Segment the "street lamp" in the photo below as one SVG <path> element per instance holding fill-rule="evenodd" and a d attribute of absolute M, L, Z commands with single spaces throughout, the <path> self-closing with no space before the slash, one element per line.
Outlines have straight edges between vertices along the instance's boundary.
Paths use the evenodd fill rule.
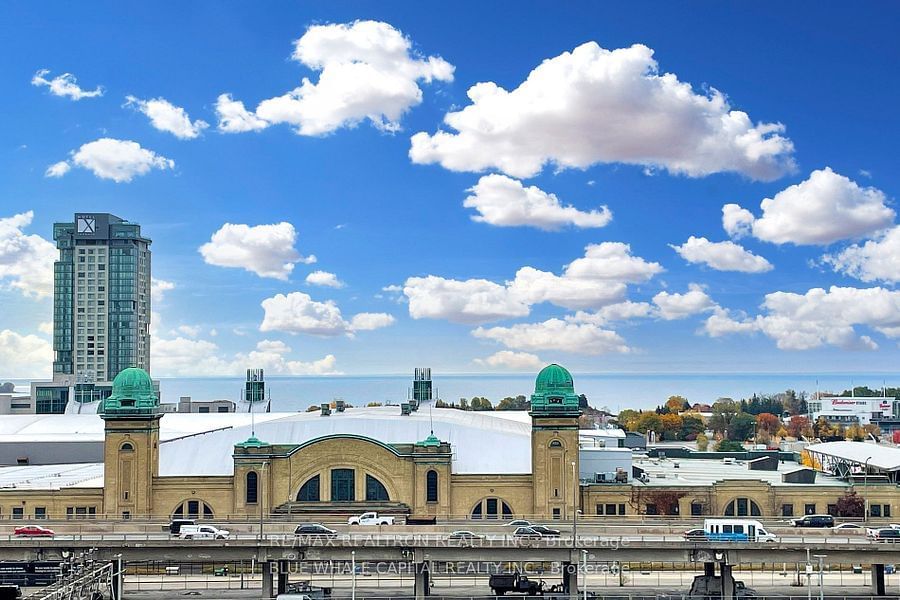
<path fill-rule="evenodd" d="M 588 557 L 588 550 L 582 550 L 583 562 L 583 600 L 587 600 L 588 596 L 587 583 L 588 569 L 587 565 Z"/>
<path fill-rule="evenodd" d="M 264 477 L 265 471 L 267 464 L 264 462 L 261 467 L 259 480 L 257 486 L 258 490 L 259 516 L 259 536 L 260 544 L 262 544 L 264 539 L 264 522 L 263 518 L 264 512 L 264 490 L 265 492 Z"/>
<path fill-rule="evenodd" d="M 351 600 L 356 600 L 356 571 L 355 550 L 351 552 L 351 567 L 352 571 L 351 576 Z"/>
<path fill-rule="evenodd" d="M 824 600 L 823 583 L 823 559 L 828 555 L 814 555 L 814 558 L 818 558 L 819 576 L 819 600 Z"/>
<path fill-rule="evenodd" d="M 868 484 L 868 464 L 872 457 L 873 456 L 869 456 L 864 463 L 864 522 L 867 522 L 869 512 L 868 493 L 867 495 Z"/>
<path fill-rule="evenodd" d="M 578 475 L 576 471 L 577 464 L 574 460 L 571 463 L 573 474 L 573 483 L 574 487 L 573 496 L 573 532 L 572 547 L 576 548 L 577 528 L 577 516 L 578 512 L 577 507 L 578 501 L 577 497 L 579 488 Z"/>

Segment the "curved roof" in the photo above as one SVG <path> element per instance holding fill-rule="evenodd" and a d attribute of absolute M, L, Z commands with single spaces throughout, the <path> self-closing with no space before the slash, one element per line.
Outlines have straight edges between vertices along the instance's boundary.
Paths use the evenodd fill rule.
<path fill-rule="evenodd" d="M 884 471 L 895 471 L 900 470 L 900 449 L 866 442 L 839 441 L 808 445 L 805 450 L 844 460 L 862 465 L 867 464 L 872 467 Z"/>
<path fill-rule="evenodd" d="M 318 412 L 281 414 L 264 422 L 256 421 L 255 435 L 272 444 L 301 444 L 320 438 L 337 435 L 356 435 L 370 438 L 386 444 L 413 443 L 427 438 L 433 429 L 436 437 L 451 444 L 453 474 L 531 474 L 531 425 L 526 413 L 519 411 L 501 411 L 479 412 L 423 407 L 417 412 L 402 417 L 398 406 L 352 408 L 323 417 Z M 244 426 L 218 430 L 164 442 L 160 446 L 160 476 L 199 475 L 232 475 L 234 446 L 250 437 L 250 426 L 247 422 Z"/>
<path fill-rule="evenodd" d="M 147 372 L 140 368 L 132 367 L 123 370 L 116 375 L 113 382 L 111 395 L 103 401 L 101 412 L 145 411 L 159 407 L 159 401 L 153 388 L 152 380 Z"/>
<path fill-rule="evenodd" d="M 574 384 L 572 376 L 568 370 L 561 366 L 554 363 L 543 368 L 536 377 L 535 388 L 535 393 L 545 393 L 553 391 L 566 392 L 574 393 Z"/>

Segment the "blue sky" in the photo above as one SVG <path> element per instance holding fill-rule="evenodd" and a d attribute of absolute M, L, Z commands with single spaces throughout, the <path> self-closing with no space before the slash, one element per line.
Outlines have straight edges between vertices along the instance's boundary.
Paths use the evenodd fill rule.
<path fill-rule="evenodd" d="M 392 2 L 216 3 L 14 3 L 0 7 L 1 82 L 0 184 L 0 376 L 49 376 L 51 303 L 40 277 L 52 266 L 52 222 L 70 220 L 75 211 L 106 211 L 140 223 L 153 241 L 153 272 L 161 287 L 154 301 L 153 375 L 230 374 L 257 365 L 282 374 L 397 373 L 425 364 L 444 372 L 532 370 L 544 362 L 562 362 L 577 371 L 891 371 L 900 356 L 900 231 L 896 227 L 898 103 L 896 7 L 886 4 L 753 3 L 745 4 L 462 2 L 447 4 Z"/>

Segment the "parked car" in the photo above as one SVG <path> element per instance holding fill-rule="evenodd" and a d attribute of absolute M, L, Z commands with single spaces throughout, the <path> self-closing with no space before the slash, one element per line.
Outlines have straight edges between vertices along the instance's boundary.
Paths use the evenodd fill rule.
<path fill-rule="evenodd" d="M 305 523 L 297 526 L 294 531 L 294 536 L 316 536 L 332 538 L 338 535 L 337 531 L 329 528 L 321 524 L 315 523 Z"/>
<path fill-rule="evenodd" d="M 823 528 L 827 527 L 830 528 L 835 526 L 834 517 L 830 515 L 806 515 L 804 516 L 793 520 L 792 523 L 794 527 L 814 527 Z"/>
<path fill-rule="evenodd" d="M 528 527 L 532 525 L 530 521 L 522 519 L 517 519 L 509 522 L 506 526 L 515 527 Z"/>
<path fill-rule="evenodd" d="M 464 530 L 461 530 L 452 532 L 448 535 L 448 540 L 454 541 L 465 542 L 472 542 L 480 540 L 483 540 L 485 536 L 477 534 L 473 532 Z"/>
<path fill-rule="evenodd" d="M 227 530 L 219 529 L 211 525 L 183 525 L 180 530 L 179 538 L 187 540 L 199 540 L 226 539 L 230 537 L 230 532 Z"/>
<path fill-rule="evenodd" d="M 683 535 L 686 540 L 691 541 L 705 541 L 709 538 L 703 528 L 693 528 L 685 531 Z"/>
<path fill-rule="evenodd" d="M 833 529 L 836 530 L 860 530 L 865 528 L 861 524 L 845 522 L 834 526 Z"/>
<path fill-rule="evenodd" d="M 531 528 L 539 533 L 544 537 L 557 537 L 560 535 L 560 531 L 546 526 L 540 525 L 532 525 Z"/>
<path fill-rule="evenodd" d="M 367 512 L 357 516 L 348 517 L 348 525 L 393 525 L 395 519 L 391 516 L 380 516 L 375 512 Z"/>
<path fill-rule="evenodd" d="M 517 527 L 513 533 L 513 536 L 519 538 L 528 538 L 539 539 L 544 536 L 533 527 L 529 526 L 520 526 L 522 527 Z"/>
<path fill-rule="evenodd" d="M 36 525 L 26 525 L 15 528 L 14 535 L 18 537 L 53 537 L 56 533 L 51 529 Z"/>
<path fill-rule="evenodd" d="M 179 535 L 182 526 L 187 525 L 196 525 L 197 523 L 196 519 L 172 519 L 168 527 L 169 533 L 173 535 Z"/>
<path fill-rule="evenodd" d="M 885 528 L 868 528 L 866 534 L 869 539 L 878 542 L 896 542 L 900 541 L 900 530 L 889 527 Z"/>

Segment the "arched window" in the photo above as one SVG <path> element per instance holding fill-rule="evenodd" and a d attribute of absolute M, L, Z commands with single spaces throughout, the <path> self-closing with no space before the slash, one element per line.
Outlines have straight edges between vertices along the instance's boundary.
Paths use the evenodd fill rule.
<path fill-rule="evenodd" d="M 554 440 L 550 442 L 549 447 L 550 448 L 562 448 L 562 444 L 560 440 Z"/>
<path fill-rule="evenodd" d="M 212 509 L 207 503 L 197 500 L 188 500 L 178 505 L 172 514 L 172 519 L 180 519 L 185 518 L 198 519 L 202 517 L 204 519 L 212 519 L 214 516 Z"/>
<path fill-rule="evenodd" d="M 438 502 L 438 473 L 434 470 L 429 470 L 426 475 L 426 502 Z"/>
<path fill-rule="evenodd" d="M 746 498 L 737 498 L 729 503 L 726 507 L 724 515 L 727 516 L 761 516 L 761 511 L 759 505 L 753 500 Z"/>
<path fill-rule="evenodd" d="M 513 515 L 511 508 L 506 502 L 496 498 L 487 498 L 475 505 L 471 513 L 471 519 L 478 519 L 484 518 L 491 519 L 496 519 L 501 516 L 504 519 L 511 519 Z"/>
<path fill-rule="evenodd" d="M 377 479 L 366 473 L 366 501 L 388 501 L 389 499 L 388 493 L 384 485 Z"/>
<path fill-rule="evenodd" d="M 355 501 L 355 473 L 353 469 L 332 469 L 331 474 L 331 502 L 351 501 Z"/>
<path fill-rule="evenodd" d="M 301 487 L 297 495 L 297 501 L 302 502 L 316 502 L 320 501 L 320 475 L 315 475 L 315 476 L 307 480 Z"/>
<path fill-rule="evenodd" d="M 133 452 L 134 450 L 134 446 L 129 442 L 124 442 L 120 447 L 120 452 Z"/>
<path fill-rule="evenodd" d="M 251 471 L 246 474 L 246 503 L 253 504 L 258 502 L 258 475 L 255 471 Z"/>

